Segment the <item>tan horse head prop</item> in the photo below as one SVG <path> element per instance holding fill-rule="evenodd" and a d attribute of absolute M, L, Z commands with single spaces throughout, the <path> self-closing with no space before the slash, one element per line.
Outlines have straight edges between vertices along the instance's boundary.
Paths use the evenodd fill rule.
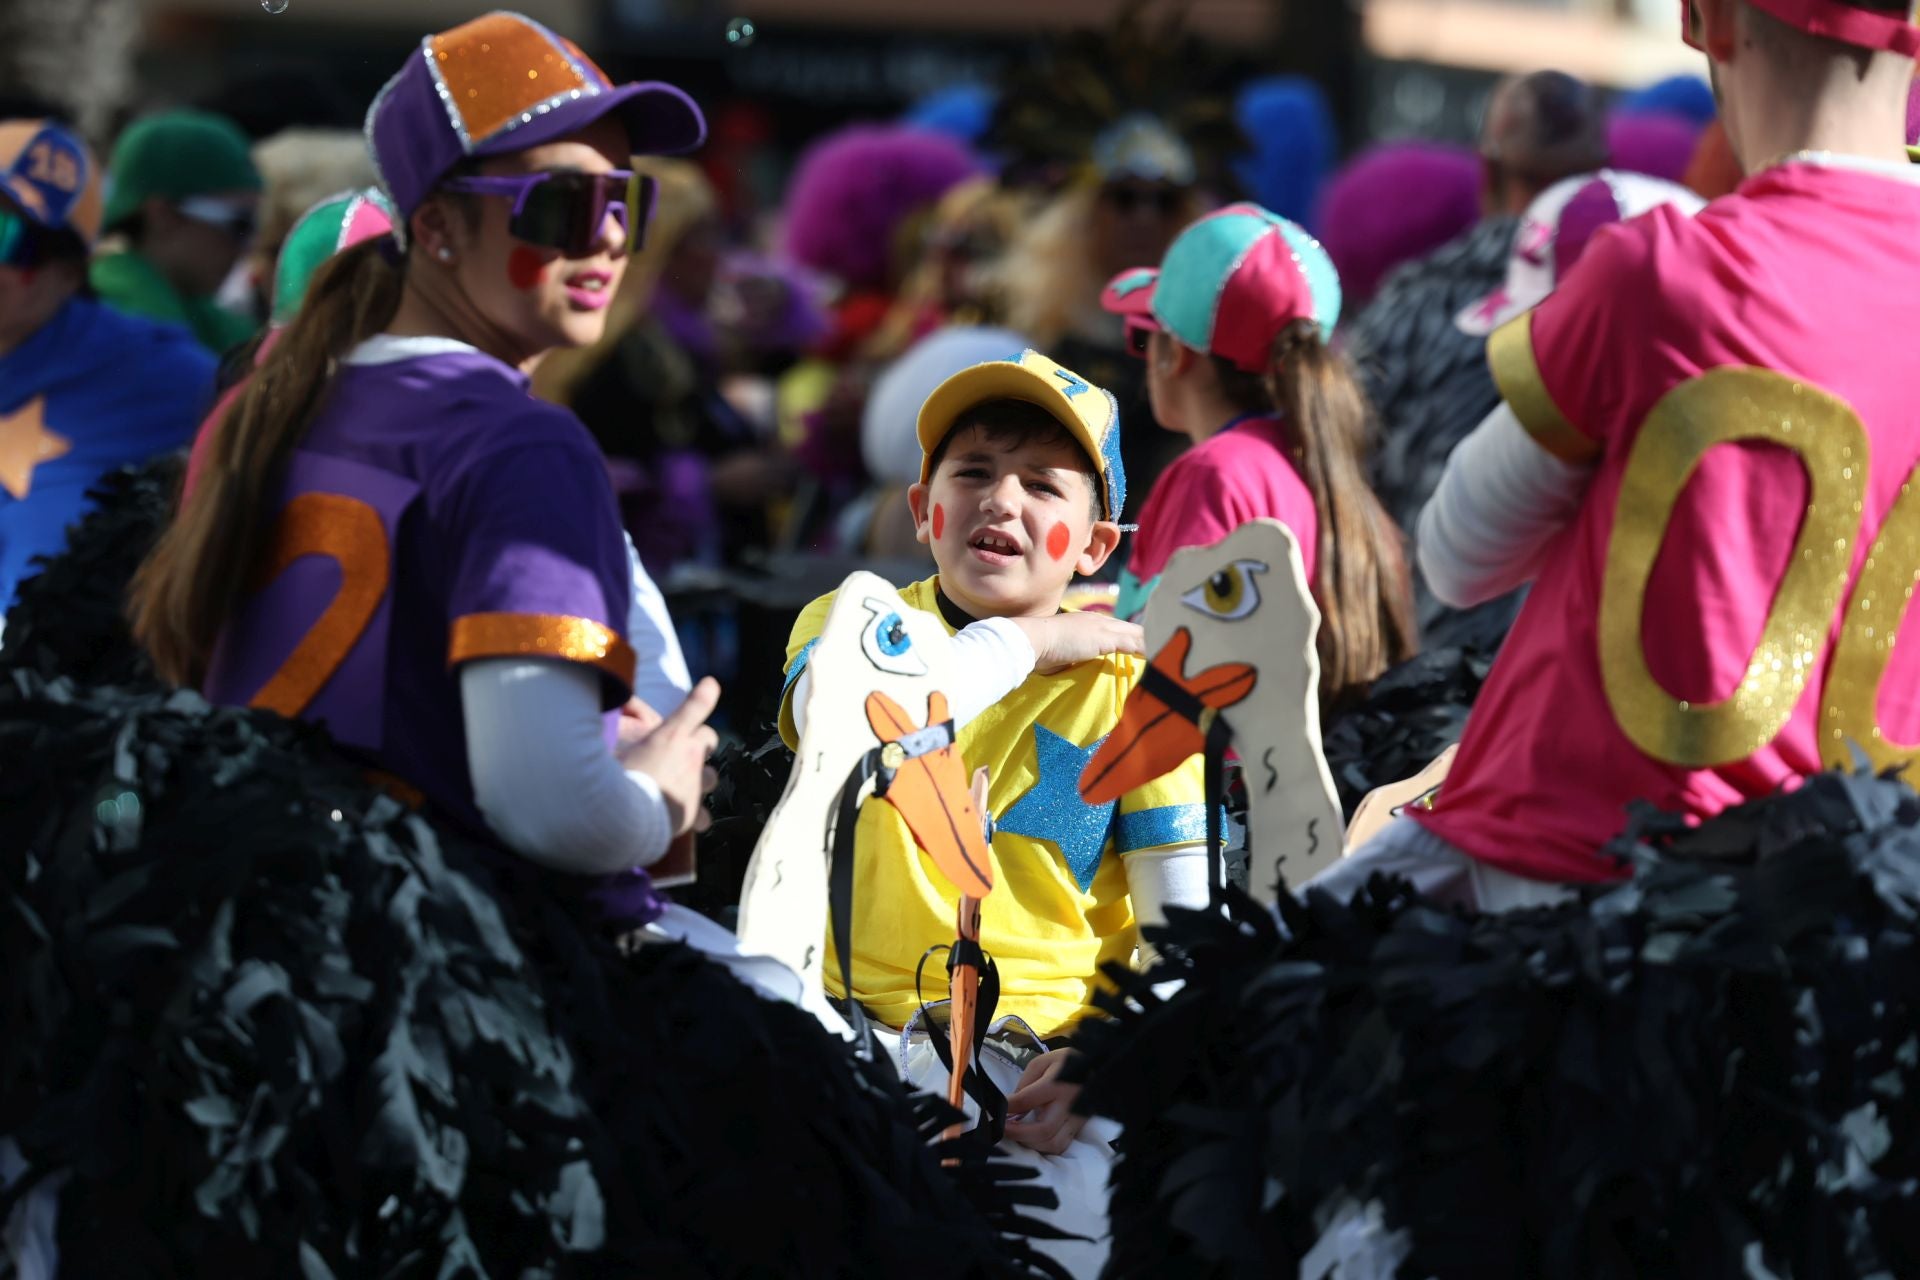
<path fill-rule="evenodd" d="M 982 820 L 954 736 L 946 693 L 958 680 L 948 634 L 935 616 L 908 607 L 889 584 L 862 571 L 843 582 L 806 664 L 810 677 L 796 762 L 781 800 L 770 817 L 746 873 L 738 929 L 742 951 L 782 960 L 816 991 L 822 986 L 836 808 L 856 769 L 876 769 L 885 777 L 886 801 L 899 810 L 916 842 L 965 896 L 985 897 L 992 884 Z"/>
<path fill-rule="evenodd" d="M 1154 672 L 1134 690 L 1114 731 L 1086 767 L 1080 788 L 1088 804 L 1103 803 L 1170 771 L 1201 750 L 1214 716 L 1226 721 L 1249 788 L 1250 892 L 1262 904 L 1273 904 L 1282 884 L 1297 889 L 1343 854 L 1343 822 L 1333 781 L 1321 750 L 1316 633 L 1321 618 L 1307 587 L 1298 545 L 1290 531 L 1274 520 L 1250 521 L 1211 547 L 1187 548 L 1173 555 L 1146 607 L 1143 623 Z"/>

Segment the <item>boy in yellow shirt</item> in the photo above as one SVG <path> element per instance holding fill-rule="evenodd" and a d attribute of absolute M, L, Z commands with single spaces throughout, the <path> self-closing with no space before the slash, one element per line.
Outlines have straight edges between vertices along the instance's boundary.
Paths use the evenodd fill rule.
<path fill-rule="evenodd" d="M 939 573 L 902 591 L 906 604 L 940 616 L 954 640 L 963 687 L 948 691 L 966 765 L 989 769 L 994 892 L 985 905 L 980 939 L 1001 975 L 998 1014 L 1022 1020 L 1041 1041 L 1057 1045 L 1093 1008 L 1103 963 L 1131 961 L 1138 939 L 1137 919 L 1159 920 L 1166 905 L 1203 907 L 1208 900 L 1200 758 L 1107 806 L 1087 806 L 1077 794 L 1081 769 L 1116 723 L 1144 668 L 1140 628 L 1105 615 L 1064 613 L 1060 604 L 1075 575 L 1096 572 L 1117 547 L 1124 489 L 1114 397 L 1034 351 L 964 369 L 935 390 L 921 411 L 922 480 L 908 492 L 919 540 L 930 545 Z M 914 841 L 892 806 L 867 804 L 857 826 L 851 994 L 877 1022 L 900 1029 L 917 1014 L 916 969 L 929 947 L 952 941 L 958 894 Z M 1066 1153 L 1082 1124 L 1070 1110 L 1073 1089 L 1054 1080 L 1067 1051 L 1057 1048 L 1028 1061 L 1008 1102 L 1007 1138 L 1043 1153 Z M 797 744 L 808 658 L 834 600 L 829 594 L 802 611 L 790 639 L 780 730 L 790 746 Z M 825 965 L 829 991 L 843 999 L 836 958 Z"/>

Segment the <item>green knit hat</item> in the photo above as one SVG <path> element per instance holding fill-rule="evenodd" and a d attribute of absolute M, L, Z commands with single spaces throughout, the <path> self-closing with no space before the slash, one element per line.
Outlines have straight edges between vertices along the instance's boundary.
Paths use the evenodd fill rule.
<path fill-rule="evenodd" d="M 253 163 L 247 136 L 226 117 L 195 110 L 173 110 L 144 117 L 130 125 L 116 140 L 108 168 L 108 192 L 103 222 L 105 230 L 112 230 L 133 216 L 144 200 L 153 195 L 173 199 L 238 190 L 259 191 L 263 182 Z"/>

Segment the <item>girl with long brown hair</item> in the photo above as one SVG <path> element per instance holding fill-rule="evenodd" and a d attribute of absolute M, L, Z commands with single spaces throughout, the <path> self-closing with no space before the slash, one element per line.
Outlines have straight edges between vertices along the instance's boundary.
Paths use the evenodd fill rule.
<path fill-rule="evenodd" d="M 1367 402 L 1344 359 L 1327 345 L 1341 305 L 1338 275 L 1324 251 L 1303 229 L 1256 204 L 1231 205 L 1192 224 L 1174 240 L 1160 266 L 1123 272 L 1106 287 L 1102 304 L 1126 319 L 1130 347 L 1148 362 L 1148 392 L 1159 423 L 1190 435 L 1195 445 L 1160 477 L 1142 510 L 1116 611 L 1137 616 L 1175 550 L 1212 544 L 1248 520 L 1272 517 L 1289 527 L 1299 545 L 1309 585 L 1322 616 L 1318 637 L 1322 708 L 1335 711 L 1357 699 L 1381 672 L 1417 651 L 1409 571 L 1400 535 L 1368 484 L 1363 464 L 1372 428 Z"/>
<path fill-rule="evenodd" d="M 595 342 L 627 259 L 647 220 L 650 188 L 627 169 L 631 154 L 688 150 L 704 138 L 703 117 L 683 92 L 662 83 L 614 85 L 576 46 L 521 16 L 495 12 L 424 40 L 374 101 L 366 126 L 374 162 L 396 214 L 395 234 L 345 249 L 318 273 L 298 314 L 223 421 L 195 492 L 136 577 L 130 605 L 136 633 L 165 677 L 227 702 L 326 724 L 337 742 L 459 824 L 557 870 L 620 876 L 621 905 L 640 924 L 661 913 L 641 870 L 698 821 L 715 688 L 708 682 L 663 723 L 627 705 L 636 662 L 627 635 L 632 575 L 604 466 L 592 439 L 570 413 L 532 398 L 523 371 L 548 350 Z"/>

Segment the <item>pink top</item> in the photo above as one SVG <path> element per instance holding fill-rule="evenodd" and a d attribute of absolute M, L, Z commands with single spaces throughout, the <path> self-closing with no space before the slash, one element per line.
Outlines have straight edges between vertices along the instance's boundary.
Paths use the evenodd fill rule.
<path fill-rule="evenodd" d="M 219 427 L 252 378 L 250 371 L 222 393 L 198 429 L 190 450 L 182 488 L 181 500 L 182 506 L 191 497 L 211 455 L 212 445 Z M 254 353 L 253 364 L 255 369 L 262 365 L 285 331 L 284 327 L 269 329 Z"/>
<path fill-rule="evenodd" d="M 1138 615 L 1173 553 L 1183 548 L 1212 545 L 1249 520 L 1273 518 L 1287 526 L 1299 543 L 1308 583 L 1315 581 L 1317 517 L 1311 494 L 1289 457 L 1289 444 L 1281 421 L 1274 417 L 1241 417 L 1176 459 L 1156 481 L 1142 509 L 1115 613 L 1124 618 Z"/>
<path fill-rule="evenodd" d="M 1920 636 L 1905 613 L 1920 567 L 1920 485 L 1906 498 L 1920 453 L 1920 415 L 1903 346 L 1920 328 L 1920 188 L 1911 171 L 1861 162 L 1794 162 L 1759 173 L 1691 219 L 1670 206 L 1601 232 L 1558 292 L 1492 337 L 1489 357 L 1505 398 L 1534 438 L 1559 457 L 1596 466 L 1581 509 L 1548 548 L 1532 592 L 1481 694 L 1435 809 L 1417 819 L 1453 845 L 1511 872 L 1541 880 L 1591 881 L 1619 874 L 1596 850 L 1624 826 L 1626 805 L 1637 799 L 1700 818 L 1850 759 L 1854 742 L 1880 767 L 1907 762 L 1920 735 Z"/>

